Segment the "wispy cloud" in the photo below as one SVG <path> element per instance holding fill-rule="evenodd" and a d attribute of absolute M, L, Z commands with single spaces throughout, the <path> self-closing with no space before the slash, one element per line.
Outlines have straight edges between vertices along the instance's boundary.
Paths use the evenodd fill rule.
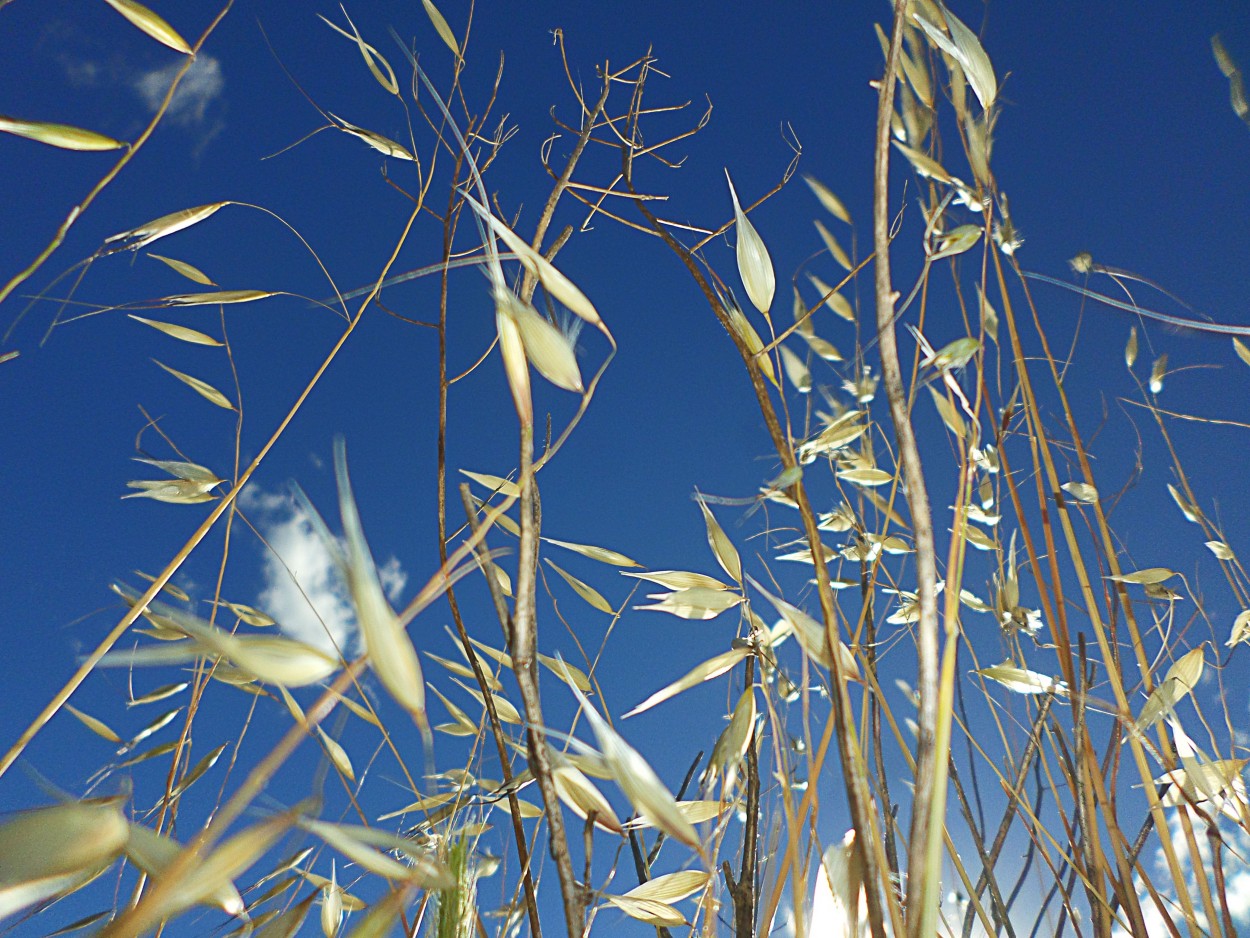
<path fill-rule="evenodd" d="M 187 127 L 199 126 L 205 123 L 208 109 L 223 93 L 225 82 L 219 60 L 205 53 L 200 53 L 180 83 L 166 114 L 168 121 Z M 149 110 L 154 113 L 159 107 L 183 62 L 179 61 L 164 67 L 139 73 L 131 85 Z"/>
<path fill-rule="evenodd" d="M 358 629 L 347 590 L 340 578 L 331 554 L 293 499 L 286 495 L 267 493 L 250 486 L 240 496 L 241 507 L 250 514 L 268 543 L 263 562 L 264 585 L 255 604 L 274 618 L 286 634 L 333 653 L 336 649 L 349 656 L 358 651 Z M 397 558 L 392 557 L 379 566 L 379 577 L 389 600 L 397 602 L 407 582 L 407 574 Z"/>
<path fill-rule="evenodd" d="M 1195 831 L 1199 855 L 1197 868 L 1207 877 L 1211 866 L 1210 844 L 1203 831 L 1206 823 L 1188 808 L 1183 806 L 1171 810 L 1168 827 L 1185 879 L 1184 886 L 1193 900 L 1201 928 L 1208 927 L 1198 896 L 1194 862 L 1187 849 L 1180 812 L 1188 812 Z M 1235 925 L 1241 930 L 1250 925 L 1250 872 L 1244 869 L 1228 870 L 1228 858 L 1246 855 L 1250 847 L 1250 838 L 1243 830 L 1220 823 L 1221 833 L 1230 850 L 1225 854 L 1226 871 L 1225 894 L 1229 913 Z M 1172 933 L 1155 903 L 1145 888 L 1138 888 L 1147 938 L 1168 938 Z M 1158 876 L 1155 881 L 1156 885 L 1169 883 L 1171 879 L 1163 849 L 1156 848 L 1154 860 Z M 1160 890 L 1173 920 L 1178 923 L 1184 920 L 1173 890 Z M 1117 927 L 1112 938 L 1127 938 L 1128 932 Z M 1214 896 L 1215 882 L 1209 882 Z"/>

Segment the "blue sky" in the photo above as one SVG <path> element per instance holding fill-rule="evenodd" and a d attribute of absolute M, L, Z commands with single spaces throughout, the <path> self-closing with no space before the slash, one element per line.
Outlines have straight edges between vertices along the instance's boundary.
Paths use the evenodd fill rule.
<path fill-rule="evenodd" d="M 381 156 L 347 135 L 325 132 L 283 151 L 325 123 L 277 65 L 260 30 L 313 101 L 351 122 L 403 140 L 404 114 L 370 76 L 355 48 L 313 15 L 344 21 L 336 6 L 239 1 L 205 48 L 190 88 L 143 152 L 82 218 L 58 253 L 0 309 L 1 350 L 22 353 L 0 367 L 0 471 L 6 484 L 0 610 L 9 653 L 0 657 L 0 734 L 6 748 L 121 615 L 107 584 L 162 568 L 207 510 L 120 498 L 128 480 L 156 477 L 132 458 L 147 408 L 192 460 L 230 475 L 235 416 L 208 404 L 150 362 L 153 357 L 233 393 L 230 368 L 220 350 L 180 345 L 113 310 L 47 331 L 57 305 L 23 300 L 114 234 L 177 209 L 225 199 L 262 204 L 302 232 L 345 292 L 374 278 L 407 217 L 404 199 L 381 178 Z M 1244 304 L 1250 237 L 1250 130 L 1233 115 L 1208 39 L 1220 31 L 1233 57 L 1250 64 L 1250 18 L 1244 5 L 1141 3 L 1128 16 L 1083 3 L 951 7 L 981 34 L 1003 87 L 993 166 L 1024 239 L 1021 265 L 1062 279 L 1075 252 L 1147 275 L 1219 321 L 1250 323 Z M 488 93 L 502 53 L 503 75 L 494 114 L 516 129 L 486 182 L 527 235 L 550 186 L 537 157 L 557 117 L 577 118 L 551 30 L 562 28 L 575 79 L 593 91 L 597 62 L 619 67 L 651 50 L 665 74 L 649 86 L 652 104 L 692 102 L 686 116 L 660 122 L 677 129 L 713 104 L 708 128 L 675 148 L 681 170 L 646 169 L 641 185 L 669 195 L 662 216 L 711 228 L 731 217 L 724 168 L 748 205 L 775 185 L 801 142 L 801 168 L 837 191 L 858 225 L 836 233 L 862 256 L 870 239 L 871 138 L 881 54 L 871 28 L 886 4 L 479 4 L 468 49 L 466 93 L 474 106 Z M 678 263 L 655 241 L 601 219 L 562 249 L 557 263 L 593 300 L 622 347 L 572 442 L 542 474 L 544 534 L 621 551 L 648 567 L 717 571 L 691 491 L 747 497 L 778 470 L 739 358 Z M 311 584 L 325 563 L 282 499 L 295 479 L 336 529 L 331 440 L 344 434 L 366 533 L 396 595 L 406 601 L 434 570 L 436 334 L 372 311 L 259 473 L 245 510 Z M 342 320 L 302 300 L 332 293 L 309 253 L 273 218 L 235 206 L 152 249 L 198 266 L 226 289 L 284 290 L 297 295 L 228 309 L 226 320 L 246 404 L 240 458 L 251 459 L 337 337 Z M 0 112 L 134 138 L 177 56 L 131 29 L 107 5 L 47 2 L 0 6 Z M 1144 416 L 1117 402 L 1135 388 L 1121 361 L 1131 316 L 1088 306 L 1066 385 L 1093 434 L 1108 411 L 1098 467 L 1114 491 L 1130 477 L 1138 441 L 1124 412 L 1144 427 L 1146 473 L 1117 516 L 1129 540 L 1158 547 L 1147 563 L 1193 572 L 1200 543 L 1170 514 L 1165 533 L 1157 512 L 1168 476 Z M 67 153 L 8 135 L 0 139 L 0 271 L 6 279 L 38 253 L 74 201 L 112 164 L 113 155 Z M 617 713 L 727 645 L 734 625 L 628 611 L 607 639 L 603 691 Z M 449 467 L 506 475 L 515 468 L 516 424 L 497 354 L 452 391 Z M 1237 420 L 1250 377 L 1225 340 L 1148 326 L 1149 341 L 1171 361 L 1166 407 Z M 628 723 L 630 735 L 675 785 L 693 753 L 716 739 L 727 694 L 721 685 Z M 1247 534 L 1243 430 L 1177 427 L 1198 490 L 1214 495 L 1231 544 Z M 822 209 L 798 178 L 751 215 L 779 270 L 778 309 L 789 310 L 789 274 L 821 247 L 810 222 Z M 144 253 L 102 259 L 88 269 L 73 298 L 98 305 L 134 303 L 198 288 Z M 374 2 L 348 8 L 359 30 L 409 79 L 386 27 L 415 40 L 424 68 L 444 88 L 451 60 L 418 5 Z M 297 630 L 300 605 L 255 537 L 236 530 L 223 590 L 226 598 L 265 607 Z M 63 713 L 26 751 L 26 764 L 58 785 L 80 792 L 84 767 L 107 761 L 111 749 Z M 485 349 L 495 328 L 482 278 L 466 270 L 454 276 L 450 371 L 463 372 Z M 151 715 L 125 709 L 126 671 L 91 677 L 74 704 L 131 733 Z M 1063 349 L 1078 324 L 1079 297 L 1034 284 L 1053 342 Z M 201 600 L 212 593 L 223 541 L 212 534 L 175 581 Z M 551 588 L 587 650 L 603 643 L 608 621 L 555 581 Z M 632 584 L 609 568 L 555 552 L 550 556 L 620 606 Z M 387 291 L 387 305 L 419 320 L 437 316 L 432 280 Z M 440 229 L 427 219 L 406 245 L 395 272 L 437 260 Z M 189 39 L 208 23 L 208 4 L 152 4 Z M 0 778 L 0 809 L 46 800 L 26 773 Z M 900 286 L 919 270 L 914 200 L 894 268 Z M 451 654 L 439 606 L 412 627 L 417 646 Z M 755 518 L 737 527 L 738 509 L 717 509 L 745 557 L 763 548 Z M 571 397 L 536 380 L 536 408 L 560 425 L 572 412 Z M 958 314 L 933 306 L 928 335 L 939 346 L 963 333 Z M 483 639 L 500 644 L 481 586 L 471 582 L 469 608 Z M 250 698 L 226 699 L 218 716 L 222 741 L 236 732 Z M 216 311 L 149 314 L 219 335 Z M 709 244 L 706 258 L 737 287 L 732 241 Z M 598 366 L 606 344 L 589 329 L 578 340 L 583 372 Z M 562 625 L 549 615 L 540 650 L 574 655 Z M 821 333 L 845 352 L 855 344 L 851 325 L 827 317 Z M 579 176 L 599 185 L 611 180 L 612 162 L 592 156 Z M 246 745 L 255 753 L 285 724 L 257 720 Z M 870 329 L 871 282 L 847 291 Z M 140 439 L 146 456 L 177 459 L 150 429 Z M 374 788 L 381 812 L 406 800 L 384 782 Z M 439 6 L 459 35 L 468 11 L 445 0 Z M 1231 597 L 1209 596 L 1209 611 L 1229 619 L 1237 610 Z M 567 203 L 552 228 L 581 224 L 586 212 Z M 824 256 L 809 268 L 836 283 L 836 267 Z M 940 427 L 928 427 L 921 442 L 944 453 Z M 411 186 L 409 166 L 390 160 L 387 173 Z M 322 617 L 350 616 L 330 598 Z M 816 379 L 837 389 L 842 377 L 827 370 Z M 987 631 L 983 654 L 1001 654 Z M 897 166 L 895 199 L 909 174 Z M 138 673 L 152 687 L 167 676 Z"/>

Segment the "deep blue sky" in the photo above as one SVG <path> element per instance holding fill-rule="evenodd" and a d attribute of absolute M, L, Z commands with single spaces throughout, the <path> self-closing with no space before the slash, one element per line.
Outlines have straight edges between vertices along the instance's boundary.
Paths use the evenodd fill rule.
<path fill-rule="evenodd" d="M 962 5 L 952 9 L 981 34 L 1003 88 L 993 166 L 1025 239 L 1022 266 L 1063 278 L 1076 251 L 1149 276 L 1221 321 L 1250 323 L 1244 302 L 1250 239 L 1250 130 L 1233 115 L 1208 42 L 1219 31 L 1233 56 L 1250 65 L 1250 17 L 1244 4 L 1135 4 L 1131 15 L 1082 3 Z M 730 217 L 725 166 L 745 204 L 771 189 L 792 157 L 782 130 L 789 126 L 804 148 L 800 167 L 837 191 L 854 217 L 861 256 L 870 239 L 871 140 L 881 55 L 870 24 L 889 13 L 885 4 L 483 3 L 479 5 L 468 50 L 467 93 L 475 109 L 484 99 L 502 51 L 505 66 L 495 113 L 517 129 L 486 181 L 527 235 L 549 188 L 537 155 L 557 116 L 577 119 L 550 30 L 563 28 L 573 74 L 591 94 L 598 62 L 618 67 L 650 50 L 669 77 L 651 79 L 650 103 L 714 104 L 709 127 L 671 153 L 687 157 L 679 172 L 647 168 L 641 185 L 672 195 L 661 215 L 710 228 Z M 22 356 L 0 366 L 0 464 L 6 495 L 0 539 L 0 623 L 9 653 L 0 657 L 0 744 L 8 745 L 120 615 L 106 584 L 136 568 L 156 573 L 196 526 L 205 509 L 119 499 L 128 480 L 157 477 L 130 461 L 145 406 L 193 459 L 229 474 L 234 417 L 205 403 L 150 363 L 152 356 L 234 393 L 221 351 L 182 346 L 113 312 L 60 328 L 40 346 L 55 306 L 38 303 L 0 348 Z M 777 470 L 738 356 L 676 260 L 657 243 L 602 220 L 562 250 L 558 265 L 590 295 L 622 347 L 568 449 L 542 474 L 546 534 L 614 548 L 650 567 L 716 572 L 691 490 L 746 496 Z M 403 113 L 373 81 L 354 47 L 319 22 L 315 11 L 343 23 L 337 6 L 239 1 L 205 48 L 217 71 L 201 106 L 171 120 L 79 222 L 64 246 L 19 293 L 30 295 L 110 235 L 179 208 L 225 199 L 262 203 L 302 231 L 345 291 L 374 277 L 405 220 L 405 202 L 380 178 L 380 156 L 346 135 L 325 133 L 263 162 L 323 123 L 267 50 L 260 25 L 291 73 L 327 112 L 403 140 Z M 335 528 L 330 440 L 344 433 L 366 530 L 379 561 L 395 555 L 409 579 L 405 599 L 434 570 L 435 335 L 372 312 L 256 479 L 270 495 L 297 479 Z M 137 83 L 178 57 L 131 29 L 105 5 L 44 1 L 0 8 L 0 112 L 133 138 L 149 114 Z M 297 298 L 230 308 L 227 320 L 248 408 L 241 457 L 254 455 L 338 334 L 339 320 Z M 61 152 L 7 135 L 0 139 L 0 277 L 22 268 L 114 156 Z M 233 207 L 152 249 L 199 266 L 225 288 L 277 289 L 319 298 L 331 293 L 306 251 L 271 218 Z M 731 616 L 704 624 L 633 611 L 614 630 L 601 680 L 613 712 L 623 710 L 729 642 Z M 1137 442 L 1115 399 L 1134 390 L 1120 358 L 1130 317 L 1091 307 L 1066 385 L 1093 434 L 1105 408 L 1113 418 L 1098 446 L 1110 490 L 1127 480 Z M 507 475 L 515 466 L 515 421 L 496 355 L 453 392 L 449 466 Z M 1216 365 L 1170 378 L 1165 406 L 1236 420 L 1250 380 L 1225 341 L 1150 327 L 1150 339 L 1174 367 Z M 694 750 L 711 746 L 725 697 L 722 686 L 632 723 L 631 732 L 674 784 Z M 1230 543 L 1245 535 L 1244 432 L 1179 429 L 1198 488 L 1219 502 Z M 788 318 L 790 272 L 821 246 L 809 222 L 823 212 L 799 179 L 751 215 L 778 267 L 777 319 Z M 1192 571 L 1201 545 L 1167 505 L 1167 535 L 1151 531 L 1168 477 L 1147 429 L 1147 475 L 1124 509 L 1128 531 L 1165 553 L 1137 563 Z M 418 5 L 374 2 L 348 8 L 357 26 L 393 63 L 404 87 L 410 75 L 385 27 L 415 38 L 424 68 L 445 88 L 451 59 Z M 75 299 L 109 305 L 199 289 L 154 260 L 121 256 L 95 264 Z M 26 752 L 31 767 L 72 790 L 109 749 L 64 713 Z M 456 274 L 449 368 L 458 373 L 474 361 L 493 332 L 492 310 L 477 273 Z M 237 531 L 224 595 L 255 604 L 265 586 L 263 552 L 247 531 Z M 123 710 L 124 670 L 90 680 L 77 705 L 133 733 L 150 714 Z M 1079 298 L 1039 285 L 1035 291 L 1058 349 L 1075 326 Z M 211 536 L 178 580 L 201 597 L 210 596 L 222 539 Z M 557 584 L 552 587 L 588 648 L 599 646 L 606 620 Z M 619 605 L 629 586 L 608 567 L 552 555 Z M 440 232 L 427 218 L 407 244 L 395 271 L 437 261 Z M 207 24 L 211 4 L 166 2 L 154 6 L 190 40 Z M 415 319 L 436 316 L 432 283 L 388 291 L 387 302 Z M 914 201 L 894 269 L 903 290 L 919 267 Z M 22 773 L 0 779 L 0 809 L 42 800 Z M 413 626 L 418 645 L 448 653 L 442 608 Z M 933 305 L 928 335 L 938 346 L 962 333 L 959 317 Z M 536 380 L 538 408 L 566 419 L 571 397 Z M 150 313 L 219 334 L 215 310 Z M 717 241 L 705 253 L 728 283 L 738 284 L 732 249 Z M 761 546 L 730 510 L 719 510 L 745 557 Z M 820 332 L 846 352 L 855 345 L 850 325 L 826 317 Z M 584 372 L 600 362 L 605 343 L 588 329 L 580 339 Z M 543 650 L 571 652 L 559 622 L 547 619 Z M 577 176 L 603 185 L 614 167 L 600 157 Z M 8 329 L 26 302 L 16 295 L 0 308 L 0 328 Z M 499 643 L 474 585 L 480 636 Z M 439 5 L 459 35 L 468 13 L 446 0 Z M 861 323 L 871 321 L 870 280 L 860 286 Z M 556 224 L 579 224 L 585 212 L 566 203 Z M 1212 597 L 1211 614 L 1232 618 L 1231 598 Z M 157 458 L 174 458 L 150 432 L 142 443 Z M 837 269 L 824 257 L 811 268 L 833 283 Z M 409 185 L 409 167 L 391 160 L 387 172 Z M 992 635 L 983 653 L 999 660 Z"/>

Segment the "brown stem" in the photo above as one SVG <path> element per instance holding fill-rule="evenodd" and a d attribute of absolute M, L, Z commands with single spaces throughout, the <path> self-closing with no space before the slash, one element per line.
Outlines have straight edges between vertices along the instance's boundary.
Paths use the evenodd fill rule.
<path fill-rule="evenodd" d="M 944 794 L 945 755 L 937 751 L 939 712 L 939 645 L 936 586 L 937 580 L 936 553 L 929 500 L 902 375 L 894 326 L 897 294 L 892 285 L 890 267 L 889 171 L 890 133 L 895 83 L 907 6 L 904 0 L 895 0 L 894 21 L 886 68 L 879 90 L 874 168 L 874 212 L 875 282 L 879 353 L 914 533 L 919 617 L 916 629 L 917 654 L 918 736 L 912 818 L 908 847 L 907 938 L 925 938 L 932 934 L 937 905 L 937 884 L 924 874 L 942 845 L 943 823 L 936 813 Z"/>
<path fill-rule="evenodd" d="M 518 860 L 522 870 L 527 912 L 534 938 L 541 938 L 541 922 L 538 912 L 530 858 L 526 837 L 521 821 L 520 804 L 512 785 L 511 754 L 480 659 L 471 643 L 452 589 L 448 588 L 447 595 L 450 609 L 462 647 L 480 689 L 500 762 L 503 786 L 506 790 L 514 837 L 517 846 Z M 508 616 L 498 582 L 490 573 L 488 554 L 484 539 L 478 550 L 486 577 L 488 586 L 504 629 L 508 632 Z M 477 532 L 476 511 L 466 484 L 461 486 L 461 496 L 472 531 Z M 446 554 L 445 533 L 440 530 L 440 549 Z M 440 527 L 445 520 L 440 516 Z"/>
<path fill-rule="evenodd" d="M 884 862 L 877 848 L 881 843 L 878 820 L 873 812 L 865 760 L 858 745 L 855 718 L 839 655 L 832 644 L 838 640 L 839 623 L 816 517 L 801 479 L 788 490 L 799 508 L 805 536 L 811 549 L 823 619 L 833 664 L 831 700 L 838 732 L 839 752 L 853 826 L 864 834 L 855 840 L 862 857 L 867 882 L 878 886 L 889 881 Z M 786 437 L 771 401 L 765 379 L 754 354 L 740 338 L 692 254 L 669 233 L 642 200 L 635 206 L 663 241 L 681 260 L 703 293 L 715 315 L 735 343 L 746 365 L 766 427 L 783 466 L 788 469 L 797 465 L 793 450 Z M 869 923 L 874 938 L 884 938 L 882 895 L 879 889 L 866 889 Z M 633 191 L 628 150 L 623 152 L 626 185 Z M 784 876 L 789 868 L 790 855 L 787 851 L 779 875 Z M 887 906 L 893 920 L 897 911 L 897 903 L 891 902 Z M 902 921 L 894 922 L 894 934 L 901 934 Z"/>
<path fill-rule="evenodd" d="M 507 788 L 513 831 L 523 876 L 523 886 L 532 937 L 541 938 L 542 932 L 528 847 L 520 818 L 518 801 L 511 787 L 511 754 L 477 655 L 471 646 L 454 590 L 448 587 L 447 599 L 456 631 L 482 693 L 499 759 L 504 783 Z M 446 487 L 447 465 L 447 410 L 450 385 L 447 372 L 447 322 L 449 271 L 445 266 L 440 281 L 438 336 L 439 341 L 437 464 L 436 498 L 440 563 L 447 565 Z M 450 193 L 443 228 L 442 258 L 450 259 L 459 210 L 464 206 L 464 200 L 453 185 Z M 507 610 L 497 592 L 497 582 L 488 575 L 487 580 L 503 626 L 507 631 Z M 461 493 L 472 530 L 476 531 L 476 513 L 465 489 Z M 458 179 L 463 168 L 464 154 L 458 151 L 452 177 Z M 483 544 L 479 557 L 486 552 Z"/>
<path fill-rule="evenodd" d="M 735 931 L 737 938 L 753 938 L 755 931 L 757 896 L 756 884 L 758 861 L 758 832 L 760 787 L 757 740 L 753 738 L 747 749 L 747 788 L 746 821 L 744 826 L 742 863 L 737 888 L 732 894 L 735 905 Z M 749 656 L 746 660 L 745 687 L 748 691 L 753 687 L 755 675 L 755 659 Z"/>
<path fill-rule="evenodd" d="M 549 851 L 557 867 L 569 938 L 581 938 L 584 927 L 585 907 L 583 892 L 574 875 L 562 810 L 553 781 L 551 764 L 548 754 L 538 684 L 536 649 L 536 592 L 540 518 L 538 493 L 533 464 L 533 425 L 524 422 L 521 428 L 520 465 L 520 539 L 511 646 L 512 661 L 526 715 L 529 766 L 542 794 L 549 831 Z"/>

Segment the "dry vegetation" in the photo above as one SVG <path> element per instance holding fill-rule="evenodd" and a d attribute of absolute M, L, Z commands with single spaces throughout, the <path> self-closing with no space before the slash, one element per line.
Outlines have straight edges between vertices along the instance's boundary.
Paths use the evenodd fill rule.
<path fill-rule="evenodd" d="M 600 72 L 598 89 L 566 88 L 579 110 L 566 163 L 542 166 L 555 182 L 536 222 L 514 223 L 489 178 L 504 141 L 497 99 L 470 101 L 461 86 L 461 40 L 425 0 L 447 58 L 434 80 L 405 45 L 334 22 L 413 130 L 400 142 L 326 113 L 328 125 L 378 150 L 406 207 L 406 228 L 369 289 L 337 294 L 342 336 L 250 465 L 237 461 L 245 423 L 237 394 L 165 365 L 172 377 L 238 417 L 234 455 L 157 458 L 131 494 L 206 510 L 202 525 L 152 581 L 117 589 L 127 611 L 28 728 L 9 725 L 0 774 L 65 709 L 117 744 L 109 713 L 73 710 L 75 690 L 100 666 L 133 668 L 134 701 L 161 716 L 109 766 L 83 768 L 83 790 L 6 818 L 0 829 L 0 915 L 43 934 L 66 925 L 65 905 L 91 913 L 74 927 L 107 936 L 193 933 L 324 934 L 579 935 L 636 920 L 639 934 L 794 934 L 1236 935 L 1225 889 L 1250 818 L 1228 696 L 1190 693 L 1250 630 L 1250 610 L 1231 623 L 1209 621 L 1176 572 L 1126 559 L 1045 327 L 1015 256 L 1018 240 L 992 167 L 997 71 L 973 32 L 931 0 L 917 0 L 884 27 L 873 224 L 852 241 L 849 215 L 829 188 L 804 176 L 820 206 L 818 256 L 786 292 L 748 212 L 762 200 L 728 186 L 725 215 L 698 231 L 663 218 L 656 188 L 705 119 L 649 97 L 650 59 Z M 224 600 L 230 541 L 250 535 L 236 498 L 361 323 L 398 279 L 471 277 L 485 272 L 495 306 L 498 342 L 478 368 L 504 368 L 518 427 L 515 472 L 465 479 L 445 460 L 452 343 L 462 311 L 444 297 L 436 325 L 440 346 L 438 503 L 440 567 L 402 610 L 391 608 L 363 531 L 341 440 L 334 449 L 339 505 L 300 503 L 335 560 L 364 643 L 338 657 L 283 636 L 263 610 Z M 543 540 L 539 495 L 544 468 L 571 446 L 617 346 L 586 285 L 560 273 L 559 251 L 576 231 L 550 228 L 557 204 L 575 200 L 597 219 L 664 242 L 707 299 L 709 337 L 735 345 L 775 453 L 775 474 L 751 506 L 699 500 L 711 555 L 690 557 L 685 570 L 653 571 L 607 548 Z M 683 692 L 707 681 L 726 687 L 725 730 L 706 754 L 656 774 L 622 714 L 605 712 L 596 677 L 614 658 L 571 645 L 550 599 L 556 589 L 615 619 L 641 606 L 688 620 L 717 619 L 699 668 L 655 682 L 638 708 L 682 708 Z M 269 300 L 269 290 L 219 290 L 189 262 L 168 262 L 197 285 L 178 295 L 119 303 L 170 340 L 233 349 L 224 327 L 239 304 Z M 1239 609 L 1250 604 L 1246 574 L 1188 478 L 1156 400 L 1167 367 L 1157 363 L 1138 397 L 1172 456 L 1171 502 L 1202 534 Z M 71 149 L 117 149 L 121 157 L 40 253 L 0 291 L 8 306 L 147 139 L 124 143 L 70 128 L 5 120 L 0 129 Z M 111 238 L 72 275 L 149 250 L 176 252 L 177 235 L 234 202 L 178 210 Z M 170 582 L 207 533 L 227 528 L 214 596 L 194 603 Z M 434 606 L 454 628 L 461 660 L 426 657 L 408 626 Z M 108 0 L 134 24 L 190 61 L 212 32 L 189 44 L 133 0 Z M 300 746 L 320 749 L 322 771 L 301 790 L 267 787 Z M 401 278 L 393 261 L 413 230 L 436 231 L 444 252 Z M 217 699 L 254 701 L 238 731 L 214 741 L 205 716 Z M 578 402 L 563 426 L 535 410 L 532 382 L 552 383 Z M 236 755 L 252 723 L 277 726 L 277 742 L 252 763 Z M 176 322 L 185 306 L 219 310 L 221 338 Z M 641 591 L 615 606 L 600 591 L 620 568 Z M 790 560 L 810 567 L 810 585 L 791 591 L 773 577 Z M 984 661 L 963 629 L 999 630 L 999 654 Z M 922 452 L 912 422 L 944 423 L 945 444 Z M 768 535 L 742 550 L 746 529 L 717 521 L 764 507 L 751 521 Z M 888 261 L 902 255 L 924 261 L 916 282 L 896 282 Z M 962 334 L 928 326 L 936 303 L 961 312 Z M 891 230 L 900 210 L 924 213 L 921 240 Z M 410 804 L 381 816 L 370 807 L 396 794 L 386 779 L 402 779 Z M 738 265 L 718 270 L 705 246 L 728 236 Z M 488 597 L 498 622 L 461 615 L 467 596 Z M 888 175 L 909 177 L 907 206 L 889 203 Z M 857 276 L 874 307 L 858 311 L 844 296 Z M 565 312 L 590 326 L 579 361 Z M 1217 45 L 1237 105 L 1241 73 Z M 871 243 L 869 256 L 847 255 L 846 243 Z M 1124 276 L 1084 259 L 1090 276 Z M 235 461 L 228 479 L 203 466 Z"/>

